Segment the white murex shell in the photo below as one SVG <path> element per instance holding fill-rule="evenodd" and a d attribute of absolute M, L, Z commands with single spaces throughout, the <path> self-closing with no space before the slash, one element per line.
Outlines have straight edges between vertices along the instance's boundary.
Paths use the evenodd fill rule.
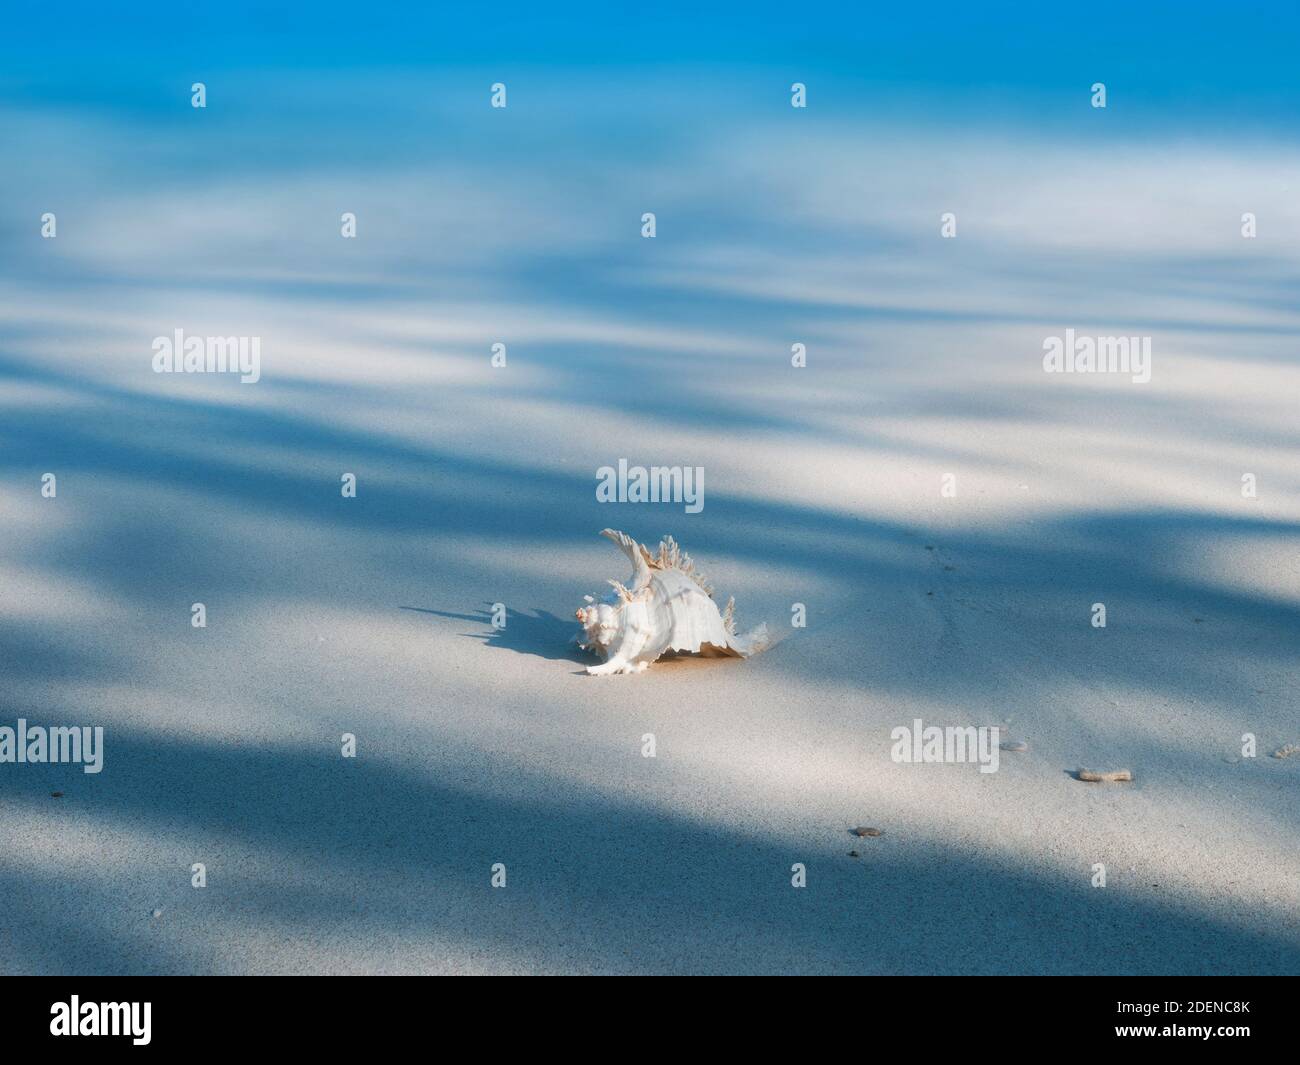
<path fill-rule="evenodd" d="M 602 664 L 586 667 L 589 675 L 640 673 L 666 652 L 686 652 L 712 656 L 750 657 L 771 644 L 765 624 L 742 636 L 734 632 L 734 598 L 721 613 L 712 598 L 712 589 L 694 570 L 694 563 L 669 536 L 661 540 L 657 556 L 624 533 L 605 528 L 601 533 L 619 546 L 633 564 L 633 574 L 628 586 L 610 579 L 615 592 L 600 603 L 586 595 L 587 606 L 577 609 L 576 616 L 582 627 L 577 643 L 606 659 Z"/>

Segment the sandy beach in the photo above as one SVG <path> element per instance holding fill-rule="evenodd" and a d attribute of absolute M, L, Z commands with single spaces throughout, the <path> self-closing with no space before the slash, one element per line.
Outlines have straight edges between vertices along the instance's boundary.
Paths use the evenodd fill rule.
<path fill-rule="evenodd" d="M 24 217 L 7 225 L 0 315 L 0 723 L 103 726 L 104 766 L 0 765 L 0 973 L 1279 973 L 1300 971 L 1300 757 L 1271 757 L 1300 738 L 1300 370 L 1296 358 L 1300 156 L 1282 149 L 1150 139 L 1128 144 L 1130 166 L 1083 180 L 1087 159 L 1061 139 L 1029 145 L 1013 130 L 936 134 L 834 118 L 796 128 L 785 113 L 595 158 L 570 151 L 581 135 L 557 99 L 528 111 L 522 83 L 506 120 L 512 137 L 443 156 L 312 155 L 255 171 L 197 164 L 236 142 L 264 160 L 277 132 L 215 114 L 207 131 L 175 130 L 142 175 L 122 118 L 67 116 L 66 168 L 27 155 L 2 181 Z M 665 660 L 638 677 L 589 677 L 573 610 L 629 571 L 603 527 L 652 543 L 674 535 L 747 627 L 766 621 L 783 639 L 750 661 Z M 1028 750 L 1001 753 L 998 769 L 893 761 L 891 731 L 919 720 L 939 726 L 999 726 Z M 261 378 L 152 372 L 150 343 L 174 331 L 260 338 Z M 597 469 L 618 462 L 704 467 L 704 506 L 597 502 Z M 1151 338 L 1151 377 L 1043 372 L 1044 340 L 1064 333 Z M 1131 783 L 1081 783 L 1077 768 L 1132 769 Z M 514 165 L 549 136 L 560 140 L 548 169 Z M 35 137 L 31 118 L 7 109 L 2 138 Z M 42 241 L 33 219 L 57 202 L 59 237 Z M 1239 235 L 1245 209 L 1269 220 L 1258 240 Z M 356 212 L 358 237 L 340 237 L 340 212 Z M 939 235 L 945 210 L 957 212 L 957 239 Z M 657 236 L 641 237 L 642 212 L 657 213 Z"/>

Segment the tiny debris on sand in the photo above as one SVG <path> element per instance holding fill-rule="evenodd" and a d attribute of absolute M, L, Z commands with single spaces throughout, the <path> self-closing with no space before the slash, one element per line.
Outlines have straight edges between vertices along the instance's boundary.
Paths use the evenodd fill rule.
<path fill-rule="evenodd" d="M 859 852 L 855 850 L 848 852 L 848 856 L 854 858 L 860 858 Z"/>
<path fill-rule="evenodd" d="M 61 791 L 53 791 L 50 793 L 52 798 L 60 798 L 65 794 Z"/>
<path fill-rule="evenodd" d="M 877 828 L 860 826 L 851 830 L 852 834 L 860 838 L 867 837 L 878 837 L 883 835 L 883 831 Z"/>
<path fill-rule="evenodd" d="M 1273 752 L 1272 757 L 1281 759 L 1297 755 L 1300 755 L 1300 744 L 1288 743 Z"/>
<path fill-rule="evenodd" d="M 1004 751 L 1022 753 L 1028 751 L 1028 743 L 1018 740 L 1003 741 L 999 745 L 1000 749 Z"/>
<path fill-rule="evenodd" d="M 1077 780 L 1092 782 L 1125 782 L 1132 781 L 1133 777 L 1132 771 L 1127 769 L 1103 772 L 1094 771 L 1086 768 L 1080 768 L 1077 773 Z"/>

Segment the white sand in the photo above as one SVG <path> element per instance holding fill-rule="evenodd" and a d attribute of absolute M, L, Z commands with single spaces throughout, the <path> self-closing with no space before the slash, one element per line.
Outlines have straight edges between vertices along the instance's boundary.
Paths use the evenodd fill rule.
<path fill-rule="evenodd" d="M 1203 275 L 1163 286 L 1115 277 L 1076 297 L 1068 264 L 991 277 L 978 249 L 915 252 L 908 293 L 849 271 L 766 273 L 764 262 L 701 271 L 705 251 L 645 261 L 634 244 L 618 292 L 578 296 L 588 278 L 581 265 L 508 294 L 278 289 L 246 294 L 153 278 L 62 293 L 6 282 L 0 412 L 0 721 L 105 726 L 105 770 L 0 765 L 0 971 L 32 973 L 207 972 L 1294 972 L 1300 969 L 1300 760 L 1267 756 L 1300 736 L 1300 374 L 1292 356 L 1300 315 L 1237 291 L 1216 301 Z M 597 531 L 611 524 L 647 541 L 672 532 L 749 625 L 765 619 L 789 636 L 758 660 L 660 663 L 643 676 L 591 679 L 570 647 L 573 608 L 627 565 Z M 1029 751 L 1003 754 L 999 771 L 891 762 L 889 731 L 916 718 L 939 725 L 1008 723 Z M 262 382 L 153 376 L 148 340 L 175 327 L 262 336 Z M 1067 327 L 1155 336 L 1153 382 L 1045 376 L 1042 339 Z M 596 503 L 595 468 L 619 460 L 705 466 L 705 509 Z M 1133 784 L 1088 785 L 1068 776 L 1077 767 L 1134 770 Z M 490 342 L 509 341 L 508 368 L 489 368 Z M 809 343 L 809 368 L 788 366 L 790 342 Z M 487 624 L 492 602 L 510 608 L 504 632 Z M 807 629 L 788 629 L 793 602 L 807 604 Z M 59 474 L 57 500 L 38 495 L 46 470 Z M 340 498 L 341 473 L 358 475 L 359 497 Z M 207 605 L 207 629 L 190 628 L 190 603 Z M 1243 733 L 1258 737 L 1259 758 L 1240 758 Z M 342 733 L 357 735 L 358 757 L 339 757 Z M 207 887 L 189 886 L 193 862 L 206 864 Z M 1088 623 L 1096 601 L 1109 611 L 1104 631 Z M 791 864 L 806 864 L 807 887 L 791 887 Z M 957 497 L 940 498 L 943 474 L 956 474 Z M 851 838 L 855 824 L 883 828 L 880 838 Z M 1245 472 L 1257 476 L 1258 498 L 1241 497 Z"/>
<path fill-rule="evenodd" d="M 905 394 L 904 377 L 823 365 L 806 371 L 780 410 L 789 432 L 746 425 L 746 405 L 715 397 L 717 430 L 591 408 L 584 431 L 561 402 L 528 394 L 539 370 L 443 356 L 408 382 L 361 392 L 187 382 L 183 400 L 48 376 L 58 398 L 11 405 L 6 437 L 40 441 L 24 468 L 60 471 L 58 500 L 40 500 L 31 474 L 4 489 L 6 720 L 106 726 L 106 770 L 5 766 L 2 841 L 11 918 L 3 929 L 3 968 L 19 972 L 544 971 L 1282 971 L 1298 959 L 1297 760 L 1229 759 L 1252 731 L 1263 755 L 1297 736 L 1294 450 L 1251 450 L 1254 440 L 1285 436 L 1296 372 L 1234 363 L 1235 387 L 1214 389 L 1213 363 L 1187 355 L 1181 381 L 1203 376 L 1209 425 L 1193 416 L 1198 397 L 1032 378 L 1014 412 L 999 381 L 948 366 L 940 378 L 958 416 L 942 415 L 924 386 Z M 742 615 L 788 627 L 791 602 L 807 604 L 809 624 L 753 662 L 664 662 L 642 677 L 590 679 L 567 648 L 572 607 L 626 564 L 595 532 L 608 523 L 648 538 L 673 531 Z M 916 718 L 939 725 L 1005 723 L 1031 746 L 985 776 L 969 765 L 894 765 L 888 733 Z M 594 502 L 595 466 L 622 456 L 705 465 L 705 511 Z M 891 397 L 882 417 L 867 418 L 830 393 L 830 376 Z M 1133 785 L 1082 785 L 1065 772 L 1078 766 L 1134 769 Z M 774 388 L 797 372 L 776 364 L 745 369 Z M 1241 500 L 1236 481 L 1246 467 L 1258 473 L 1261 498 Z M 497 600 L 511 610 L 506 631 L 494 634 L 484 611 Z M 467 405 L 437 379 L 477 376 Z M 342 500 L 335 483 L 343 470 L 359 475 L 358 499 Z M 207 604 L 207 630 L 188 626 L 190 602 Z M 940 474 L 957 472 L 958 497 L 940 499 Z M 339 757 L 341 733 L 358 735 L 359 757 Z M 1107 629 L 1089 626 L 1092 602 L 1108 604 Z M 507 864 L 507 889 L 488 886 L 492 863 Z M 194 861 L 207 864 L 208 888 L 188 886 Z M 807 864 L 808 888 L 790 887 L 791 863 Z M 853 841 L 855 824 L 883 827 L 882 838 Z M 619 431 L 617 447 L 594 444 L 601 426 Z M 1107 865 L 1108 887 L 1089 886 L 1096 862 Z"/>

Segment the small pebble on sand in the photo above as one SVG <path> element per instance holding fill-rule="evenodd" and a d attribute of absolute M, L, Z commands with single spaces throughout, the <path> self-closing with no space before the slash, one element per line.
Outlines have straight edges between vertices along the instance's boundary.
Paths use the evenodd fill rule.
<path fill-rule="evenodd" d="M 878 837 L 882 835 L 883 831 L 877 828 L 871 827 L 860 826 L 853 828 L 852 833 L 856 836 L 861 837 Z"/>
<path fill-rule="evenodd" d="M 1018 740 L 1008 740 L 999 744 L 1000 748 L 1005 751 L 1021 753 L 1028 751 L 1028 743 Z"/>

